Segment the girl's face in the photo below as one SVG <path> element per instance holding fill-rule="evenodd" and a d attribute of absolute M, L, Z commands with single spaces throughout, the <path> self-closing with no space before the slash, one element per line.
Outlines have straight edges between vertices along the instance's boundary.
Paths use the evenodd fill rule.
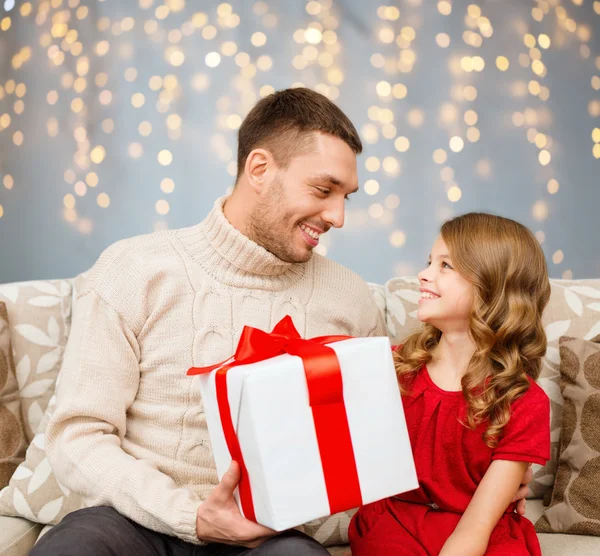
<path fill-rule="evenodd" d="M 453 332 L 468 332 L 470 316 L 474 301 L 474 289 L 471 283 L 462 276 L 455 270 L 446 245 L 441 236 L 438 236 L 433 246 L 428 266 L 418 274 L 421 286 L 421 296 L 418 309 L 417 316 L 420 321 L 428 323 L 444 333 Z"/>

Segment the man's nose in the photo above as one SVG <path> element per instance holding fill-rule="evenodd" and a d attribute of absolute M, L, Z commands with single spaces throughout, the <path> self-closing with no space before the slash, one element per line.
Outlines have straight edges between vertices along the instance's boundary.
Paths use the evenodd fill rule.
<path fill-rule="evenodd" d="M 343 197 L 341 200 L 332 200 L 330 205 L 327 209 L 322 215 L 323 220 L 328 223 L 332 227 L 339 228 L 343 227 L 344 223 L 345 215 L 345 201 Z"/>

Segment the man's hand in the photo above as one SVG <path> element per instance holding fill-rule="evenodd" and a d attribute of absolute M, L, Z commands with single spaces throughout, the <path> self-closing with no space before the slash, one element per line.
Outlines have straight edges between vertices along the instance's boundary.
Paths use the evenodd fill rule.
<path fill-rule="evenodd" d="M 196 531 L 199 539 L 208 542 L 215 542 L 254 548 L 269 538 L 278 535 L 276 531 L 250 521 L 243 517 L 234 499 L 233 494 L 240 480 L 240 467 L 234 460 L 219 484 L 198 509 L 196 523 Z"/>
<path fill-rule="evenodd" d="M 526 501 L 525 497 L 529 494 L 529 489 L 528 484 L 532 481 L 533 477 L 533 472 L 531 466 L 532 464 L 530 463 L 523 477 L 522 483 L 519 488 L 514 498 L 513 497 L 513 502 L 517 502 L 516 510 L 518 514 L 522 516 L 525 515 L 526 507 Z"/>

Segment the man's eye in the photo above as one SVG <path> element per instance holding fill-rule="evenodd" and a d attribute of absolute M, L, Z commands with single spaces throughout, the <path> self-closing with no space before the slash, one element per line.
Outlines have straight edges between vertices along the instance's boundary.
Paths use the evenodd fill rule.
<path fill-rule="evenodd" d="M 318 187 L 316 188 L 321 194 L 326 195 L 327 195 L 331 192 L 330 191 L 329 189 L 326 189 Z"/>

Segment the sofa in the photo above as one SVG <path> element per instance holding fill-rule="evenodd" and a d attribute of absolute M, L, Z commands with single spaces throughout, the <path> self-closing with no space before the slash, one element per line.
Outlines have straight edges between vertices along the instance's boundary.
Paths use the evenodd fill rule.
<path fill-rule="evenodd" d="M 82 507 L 77 497 L 54 480 L 44 452 L 44 430 L 55 406 L 54 387 L 59 375 L 62 356 L 69 333 L 74 300 L 85 279 L 84 273 L 74 279 L 25 282 L 0 285 L 0 303 L 5 303 L 13 358 L 20 397 L 24 442 L 18 457 L 23 462 L 16 468 L 8 486 L 0 491 L 0 556 L 21 556 L 27 554 L 38 539 L 64 514 Z M 558 443 L 561 431 L 562 401 L 558 369 L 560 358 L 557 341 L 565 334 L 590 338 L 600 333 L 600 313 L 596 303 L 585 297 L 594 291 L 600 292 L 600 279 L 587 280 L 552 280 L 552 296 L 544 317 L 548 340 L 548 349 L 539 383 L 551 399 L 552 459 L 545 467 L 534 466 L 534 480 L 531 485 L 531 497 L 527 505 L 527 516 L 535 523 L 544 511 L 543 499 L 551 494 L 558 461 Z M 397 343 L 420 324 L 415 318 L 420 286 L 415 277 L 393 278 L 384 284 L 369 284 L 376 304 L 384 316 L 392 342 Z M 600 554 L 600 536 L 539 533 L 543 554 L 549 556 L 567 555 L 595 556 Z M 333 528 L 318 528 L 310 532 L 324 544 L 338 544 L 328 548 L 332 554 L 348 553 L 348 547 L 341 545 L 352 512 L 337 517 Z"/>

